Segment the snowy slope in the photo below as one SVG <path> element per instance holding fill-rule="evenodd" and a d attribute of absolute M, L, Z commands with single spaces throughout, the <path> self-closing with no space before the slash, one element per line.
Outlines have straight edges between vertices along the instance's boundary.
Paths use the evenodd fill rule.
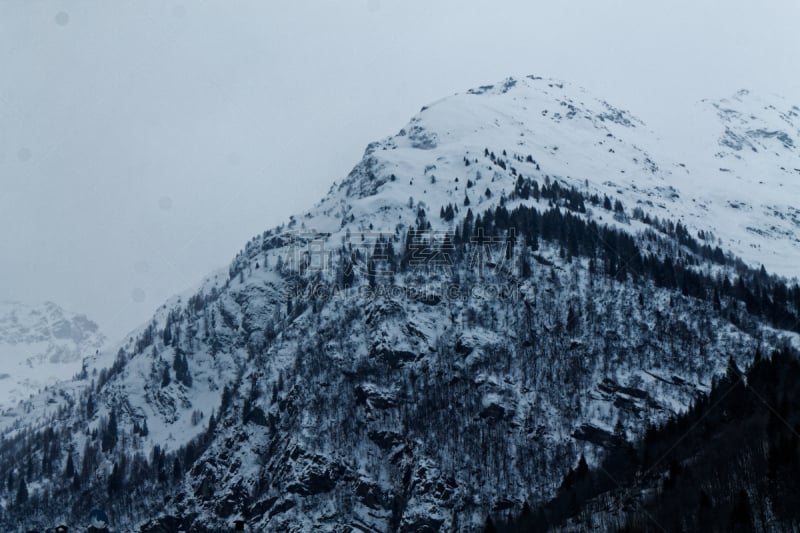
<path fill-rule="evenodd" d="M 695 231 L 711 232 L 723 247 L 752 264 L 789 277 L 795 277 L 800 256 L 800 212 L 797 207 L 800 190 L 800 110 L 776 96 L 764 100 L 742 90 L 729 100 L 705 101 L 686 113 L 687 135 L 681 139 L 662 138 L 634 116 L 586 93 L 583 89 L 559 81 L 530 77 L 518 80 L 509 79 L 495 86 L 486 86 L 440 100 L 423 109 L 399 134 L 369 146 L 364 159 L 348 179 L 320 205 L 326 209 L 313 211 L 305 226 L 332 232 L 338 228 L 318 215 L 334 213 L 333 205 L 355 216 L 361 230 L 370 224 L 386 232 L 403 219 L 379 214 L 401 209 L 410 197 L 436 208 L 449 202 L 463 202 L 465 180 L 471 178 L 479 186 L 469 194 L 482 208 L 490 206 L 513 188 L 514 177 L 496 168 L 464 167 L 461 159 L 480 156 L 485 149 L 531 155 L 538 165 L 516 164 L 519 173 L 542 180 L 545 175 L 583 190 L 621 199 L 630 208 L 639 206 L 652 216 L 680 221 Z M 494 202 L 481 197 L 487 187 L 494 193 Z M 398 180 L 383 183 L 392 173 Z M 430 176 L 436 176 L 437 184 L 430 184 Z"/>
<path fill-rule="evenodd" d="M 43 388 L 65 380 L 70 380 L 81 370 L 83 359 L 94 354 L 104 346 L 105 340 L 97 325 L 84 315 L 67 312 L 54 303 L 49 302 L 36 306 L 26 305 L 19 302 L 0 302 L 0 410 L 15 406 L 19 401 L 39 392 Z"/>
<path fill-rule="evenodd" d="M 709 229 L 722 239 L 722 246 L 754 264 L 763 263 L 769 270 L 790 277 L 799 276 L 797 251 L 800 244 L 800 212 L 797 207 L 800 189 L 800 108 L 776 95 L 759 96 L 742 89 L 731 97 L 699 102 L 687 117 L 689 135 L 677 146 L 671 148 L 676 157 L 687 164 L 687 169 L 675 169 L 672 178 L 678 189 L 690 195 L 692 209 L 686 212 L 687 221 L 696 227 Z"/>

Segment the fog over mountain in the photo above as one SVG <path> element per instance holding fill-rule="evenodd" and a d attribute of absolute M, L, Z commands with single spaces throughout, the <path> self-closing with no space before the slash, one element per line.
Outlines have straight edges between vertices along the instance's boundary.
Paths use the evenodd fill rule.
<path fill-rule="evenodd" d="M 662 5 L 580 1 L 570 3 L 329 1 L 99 3 L 8 2 L 0 4 L 0 450 L 0 531 L 49 531 L 60 523 L 73 531 L 158 533 L 184 531 L 515 532 L 798 531 L 800 462 L 800 88 L 797 2 L 699 4 L 682 0 Z"/>

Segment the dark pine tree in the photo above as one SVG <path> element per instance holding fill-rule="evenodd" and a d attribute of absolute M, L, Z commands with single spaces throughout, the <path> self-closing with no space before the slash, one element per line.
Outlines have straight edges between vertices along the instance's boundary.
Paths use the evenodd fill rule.
<path fill-rule="evenodd" d="M 122 489 L 123 481 L 123 476 L 122 471 L 118 464 L 114 463 L 111 475 L 109 476 L 108 481 L 107 489 L 110 496 L 117 494 Z"/>
<path fill-rule="evenodd" d="M 70 451 L 68 454 L 67 461 L 64 474 L 67 479 L 73 478 L 75 474 L 75 468 L 72 455 Z"/>
<path fill-rule="evenodd" d="M 17 505 L 23 505 L 28 502 L 29 495 L 27 485 L 24 477 L 21 477 L 19 483 L 16 496 L 16 501 L 15 499 Z"/>
<path fill-rule="evenodd" d="M 113 411 L 112 409 L 108 422 L 102 435 L 102 441 L 101 443 L 103 452 L 111 452 L 115 447 L 117 442 L 118 436 L 117 417 L 114 409 Z"/>

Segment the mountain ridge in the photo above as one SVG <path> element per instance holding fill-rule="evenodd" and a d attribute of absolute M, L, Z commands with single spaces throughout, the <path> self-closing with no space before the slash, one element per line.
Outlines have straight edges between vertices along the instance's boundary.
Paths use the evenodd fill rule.
<path fill-rule="evenodd" d="M 791 212 L 783 208 L 764 214 L 762 205 L 782 206 L 785 193 L 759 198 L 758 224 L 777 228 L 759 233 L 722 223 L 744 211 L 716 197 L 731 173 L 718 171 L 696 198 L 686 199 L 695 174 L 663 154 L 657 137 L 632 115 L 560 82 L 532 77 L 484 87 L 438 101 L 420 112 L 396 135 L 371 144 L 352 172 L 312 209 L 250 240 L 225 271 L 211 275 L 193 296 L 173 299 L 113 353 L 99 358 L 80 380 L 27 403 L 27 421 L 3 420 L 6 447 L 0 450 L 0 473 L 10 475 L 2 520 L 16 521 L 31 503 L 14 498 L 15 483 L 28 485 L 43 510 L 28 523 L 57 515 L 76 520 L 92 501 L 103 500 L 119 526 L 153 532 L 172 529 L 215 530 L 242 516 L 262 530 L 472 530 L 480 527 L 489 512 L 546 500 L 581 453 L 595 466 L 612 442 L 638 438 L 647 421 L 662 421 L 687 408 L 734 356 L 741 364 L 755 350 L 795 345 L 800 290 L 762 269 L 758 247 L 786 254 L 765 257 L 769 270 L 789 263 L 795 252 Z M 778 158 L 798 155 L 779 135 L 747 137 L 784 147 Z M 16 454 L 42 465 L 23 472 L 10 460 Z M 64 444 L 54 452 L 48 430 L 61 434 Z M 67 460 L 73 455 L 83 467 L 67 476 Z M 739 261 L 737 249 L 751 253 Z"/>
<path fill-rule="evenodd" d="M 26 304 L 16 301 L 1 301 L 0 306 L 0 357 L 4 362 L 0 404 L 5 409 L 14 408 L 19 401 L 39 392 L 42 388 L 70 379 L 81 370 L 84 358 L 90 357 L 105 346 L 106 341 L 97 324 L 88 319 L 86 315 L 68 312 L 53 302 L 46 302 L 36 305 Z"/>

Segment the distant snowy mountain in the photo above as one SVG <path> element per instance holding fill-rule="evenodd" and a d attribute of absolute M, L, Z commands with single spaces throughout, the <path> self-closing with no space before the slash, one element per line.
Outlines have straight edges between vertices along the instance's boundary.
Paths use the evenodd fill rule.
<path fill-rule="evenodd" d="M 44 388 L 60 381 L 70 380 L 81 371 L 83 358 L 93 355 L 105 345 L 105 339 L 97 325 L 82 314 L 69 313 L 50 301 L 36 307 L 16 302 L 0 301 L 0 409 L 10 408 Z"/>
<path fill-rule="evenodd" d="M 0 479 L 6 478 L 0 524 L 47 525 L 55 516 L 77 523 L 94 501 L 103 501 L 120 529 L 146 531 L 214 531 L 244 517 L 258 531 L 470 531 L 479 529 L 489 513 L 516 512 L 528 503 L 546 502 L 581 455 L 594 467 L 612 450 L 690 407 L 727 369 L 753 360 L 754 353 L 797 346 L 800 288 L 790 280 L 800 259 L 797 109 L 778 100 L 771 104 L 744 93 L 688 111 L 697 142 L 663 140 L 632 114 L 562 82 L 529 76 L 471 90 L 428 105 L 395 135 L 369 145 L 360 163 L 313 208 L 250 240 L 225 271 L 210 275 L 194 295 L 172 298 L 121 345 L 90 362 L 85 373 L 34 398 L 1 420 Z"/>

